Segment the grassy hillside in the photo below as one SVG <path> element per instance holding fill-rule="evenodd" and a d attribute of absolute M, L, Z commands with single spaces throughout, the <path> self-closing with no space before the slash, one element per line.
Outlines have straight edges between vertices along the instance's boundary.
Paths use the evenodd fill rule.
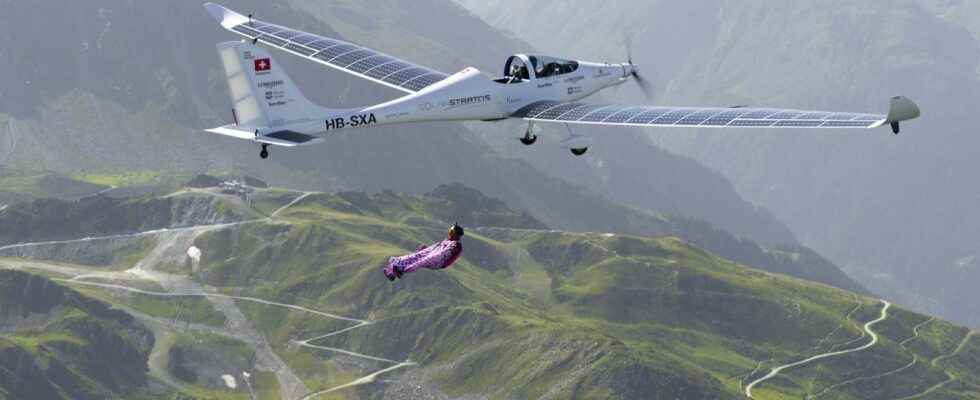
<path fill-rule="evenodd" d="M 147 381 L 146 360 L 154 339 L 151 333 L 127 314 L 109 308 L 107 304 L 90 299 L 41 277 L 13 271 L 0 271 L 0 316 L 3 322 L 0 326 L 0 399 L 101 399 L 125 395 L 129 398 L 141 398 Z"/>
<path fill-rule="evenodd" d="M 831 287 L 755 270 L 720 258 L 673 237 L 649 238 L 603 234 L 576 234 L 528 229 L 491 228 L 471 230 L 464 242 L 464 259 L 449 271 L 416 273 L 392 285 L 379 273 L 385 258 L 439 238 L 446 223 L 434 215 L 424 199 L 388 193 L 375 195 L 316 195 L 307 197 L 279 215 L 287 223 L 249 225 L 203 235 L 194 244 L 205 252 L 198 277 L 216 286 L 345 315 L 368 316 L 377 324 L 326 338 L 315 344 L 362 352 L 393 360 L 411 360 L 421 365 L 420 379 L 450 396 L 485 394 L 491 397 L 548 398 L 740 398 L 746 377 L 758 378 L 766 368 L 862 342 L 860 325 L 877 317 L 882 307 L 879 302 Z M 889 374 L 895 393 L 911 393 L 924 383 L 937 384 L 947 379 L 943 367 L 929 362 L 954 350 L 967 331 L 940 321 L 922 331 L 922 338 L 905 348 L 898 345 L 925 316 L 895 310 L 875 351 L 829 361 L 791 374 L 791 380 L 775 380 L 757 390 L 759 399 L 817 392 L 849 377 L 874 375 L 915 357 L 919 361 L 905 373 Z M 342 328 L 346 325 L 266 306 L 238 303 L 311 387 L 330 387 L 337 370 L 350 369 L 344 357 L 327 351 L 314 354 L 290 344 L 292 340 Z M 867 385 L 848 385 L 832 391 L 837 398 L 865 398 L 876 389 Z M 962 364 L 963 382 L 980 372 L 967 350 L 952 358 Z M 356 390 L 357 397 L 371 398 L 396 394 L 396 386 Z M 949 390 L 968 396 L 977 394 L 972 386 Z"/>
<path fill-rule="evenodd" d="M 148 292 L 136 293 L 95 286 L 78 288 L 149 322 L 154 334 L 129 361 L 148 366 L 153 381 L 167 383 L 164 390 L 149 392 L 139 382 L 130 387 L 111 386 L 115 376 L 76 359 L 76 380 L 87 382 L 81 393 L 125 392 L 145 396 L 178 394 L 194 398 L 247 398 L 246 388 L 228 386 L 229 378 L 266 398 L 330 390 L 322 398 L 347 399 L 475 397 L 564 399 L 569 398 L 743 398 L 746 385 L 779 366 L 836 351 L 852 349 L 872 340 L 862 328 L 884 312 L 881 301 L 822 284 L 760 270 L 719 257 L 679 238 L 567 232 L 542 229 L 542 222 L 463 187 L 416 196 L 393 193 L 298 193 L 275 189 L 258 190 L 236 210 L 252 222 L 186 231 L 162 231 L 141 239 L 149 250 L 137 257 L 144 272 L 176 274 L 151 283 L 139 274 L 103 272 L 72 284 L 109 282 Z M 927 398 L 977 398 L 980 379 L 980 339 L 966 329 L 895 306 L 874 329 L 880 340 L 867 350 L 834 356 L 786 371 L 754 387 L 755 399 L 807 397 L 844 399 L 893 398 L 922 394 Z M 59 304 L 68 304 L 96 317 L 85 330 L 109 334 L 131 317 L 39 278 L 8 272 L 19 279 L 4 284 L 0 334 L 18 368 L 0 387 L 0 391 L 23 390 L 24 379 L 44 379 L 44 372 L 23 365 L 51 365 L 36 343 L 67 341 L 78 346 L 94 340 L 60 324 L 80 313 Z M 469 226 L 461 261 L 449 270 L 416 272 L 392 284 L 380 274 L 386 258 L 443 238 L 449 217 Z M 198 291 L 236 298 L 162 297 L 149 293 Z M 90 267 L 46 263 L 52 272 L 71 275 L 90 273 Z M 128 239 L 114 238 L 74 243 L 101 251 L 134 251 L 93 242 L 113 242 Z M 45 295 L 37 300 L 19 295 L 24 289 L 54 288 L 68 296 Z M 226 196 L 207 189 L 176 195 L 220 199 Z M 200 261 L 180 262 L 190 245 L 200 249 Z M 222 201 L 200 201 L 205 216 Z M 136 202 L 151 211 L 161 198 Z M 346 321 L 308 310 L 355 318 Z"/>

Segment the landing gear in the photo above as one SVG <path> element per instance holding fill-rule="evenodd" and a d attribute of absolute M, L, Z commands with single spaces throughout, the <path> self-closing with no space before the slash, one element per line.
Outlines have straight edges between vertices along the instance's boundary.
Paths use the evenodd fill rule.
<path fill-rule="evenodd" d="M 529 129 L 521 139 L 520 137 L 520 141 L 523 145 L 528 146 L 535 144 L 538 138 L 537 135 L 532 134 L 530 130 Z"/>
<path fill-rule="evenodd" d="M 582 147 L 584 148 L 574 148 L 570 149 L 571 153 L 576 156 L 582 156 L 586 154 L 590 148 L 586 147 Z"/>
<path fill-rule="evenodd" d="M 269 156 L 268 148 L 268 144 L 263 144 L 262 147 L 262 149 L 259 155 L 261 159 L 267 159 Z"/>
<path fill-rule="evenodd" d="M 524 136 L 519 139 L 523 145 L 528 146 L 535 144 L 538 138 L 536 134 L 537 131 L 533 122 L 529 122 L 528 127 L 526 131 Z"/>

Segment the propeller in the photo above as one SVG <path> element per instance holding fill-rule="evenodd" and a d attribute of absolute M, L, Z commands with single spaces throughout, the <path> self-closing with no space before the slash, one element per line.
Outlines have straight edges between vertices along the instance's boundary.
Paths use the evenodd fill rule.
<path fill-rule="evenodd" d="M 631 74 L 634 80 L 641 91 L 648 100 L 653 100 L 653 89 L 651 83 L 641 75 L 640 75 L 638 67 L 634 63 L 632 57 L 632 41 L 630 37 L 626 37 L 626 43 L 628 59 L 628 64 L 631 68 Z"/>

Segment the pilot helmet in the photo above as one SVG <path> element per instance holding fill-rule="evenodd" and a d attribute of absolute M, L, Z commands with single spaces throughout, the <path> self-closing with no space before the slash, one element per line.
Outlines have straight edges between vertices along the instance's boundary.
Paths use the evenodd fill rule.
<path fill-rule="evenodd" d="M 463 228 L 456 223 L 454 223 L 449 229 L 449 233 L 451 237 L 454 234 L 461 238 L 465 235 L 465 232 Z"/>

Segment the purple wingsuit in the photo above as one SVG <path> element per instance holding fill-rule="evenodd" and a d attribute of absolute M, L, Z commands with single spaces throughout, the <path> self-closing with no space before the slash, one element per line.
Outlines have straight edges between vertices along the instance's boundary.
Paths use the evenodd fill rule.
<path fill-rule="evenodd" d="M 447 239 L 430 246 L 422 247 L 414 253 L 398 257 L 391 257 L 383 273 L 390 279 L 402 274 L 414 272 L 422 268 L 431 269 L 442 269 L 447 268 L 457 261 L 461 254 L 462 250 L 462 244 L 457 240 Z"/>

